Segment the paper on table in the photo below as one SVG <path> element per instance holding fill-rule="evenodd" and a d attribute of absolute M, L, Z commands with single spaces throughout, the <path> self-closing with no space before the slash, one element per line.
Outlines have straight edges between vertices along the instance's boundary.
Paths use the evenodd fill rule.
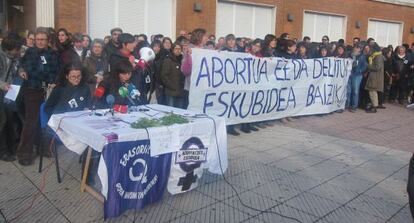
<path fill-rule="evenodd" d="M 180 148 L 180 126 L 178 125 L 174 125 L 170 126 L 166 126 L 155 128 L 147 128 L 150 140 L 150 149 L 151 147 L 150 154 L 151 156 L 155 156 L 167 153 L 175 152 L 179 150 Z"/>
<path fill-rule="evenodd" d="M 5 96 L 5 98 L 11 100 L 11 101 L 15 101 L 17 97 L 20 90 L 21 85 L 11 85 L 10 88 L 10 90 L 8 90 Z"/>

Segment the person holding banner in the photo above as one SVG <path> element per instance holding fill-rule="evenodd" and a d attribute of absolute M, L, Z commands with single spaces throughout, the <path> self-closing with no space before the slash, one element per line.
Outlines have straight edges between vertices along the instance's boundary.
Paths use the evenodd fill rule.
<path fill-rule="evenodd" d="M 328 49 L 327 47 L 322 45 L 321 47 L 320 45 L 319 52 L 319 58 L 329 57 L 328 56 Z"/>
<path fill-rule="evenodd" d="M 365 88 L 368 92 L 371 103 L 371 106 L 366 109 L 366 113 L 376 113 L 378 105 L 378 91 L 383 92 L 384 83 L 384 60 L 381 49 L 377 43 L 374 43 L 372 47 L 372 52 L 368 60 L 368 76 Z"/>
<path fill-rule="evenodd" d="M 264 39 L 262 50 L 262 55 L 265 57 L 275 57 L 276 55 L 276 44 L 277 46 L 276 36 L 275 36 L 272 34 L 267 34 Z"/>
<path fill-rule="evenodd" d="M 306 42 L 302 42 L 297 44 L 297 50 L 298 48 L 297 56 L 295 56 L 299 59 L 309 59 L 309 56 L 307 50 L 308 52 L 307 48 L 307 44 Z"/>
<path fill-rule="evenodd" d="M 12 103 L 5 103 L 5 94 L 14 87 L 12 85 L 18 77 L 17 70 L 20 59 L 20 54 L 22 45 L 19 39 L 8 36 L 1 41 L 0 58 L 0 159 L 9 162 L 15 160 L 14 154 L 19 141 L 20 131 L 22 122 L 19 116 L 14 102 Z"/>
<path fill-rule="evenodd" d="M 279 56 L 284 58 L 287 59 L 295 59 L 297 58 L 296 53 L 297 48 L 296 43 L 292 40 L 284 40 L 285 44 L 282 48 L 283 49 L 280 55 Z"/>
<path fill-rule="evenodd" d="M 225 41 L 225 46 L 222 50 L 222 51 L 237 52 L 244 52 L 244 49 L 240 48 L 236 43 L 236 39 L 234 35 L 235 34 L 229 34 L 225 37 L 226 43 Z M 241 125 L 241 129 L 240 130 L 245 133 L 249 133 L 252 131 L 258 131 L 258 129 L 254 127 L 249 123 L 245 123 Z M 235 130 L 235 125 L 228 125 L 227 128 L 227 133 L 235 136 L 241 135 Z"/>
<path fill-rule="evenodd" d="M 205 48 L 206 43 L 208 39 L 207 33 L 205 29 L 198 28 L 194 30 L 193 29 L 190 40 L 190 45 L 183 50 L 183 57 L 181 69 L 185 77 L 184 88 L 184 108 L 187 108 L 189 103 L 188 102 L 188 98 L 190 87 L 191 79 L 192 65 L 191 52 L 191 48 Z"/>

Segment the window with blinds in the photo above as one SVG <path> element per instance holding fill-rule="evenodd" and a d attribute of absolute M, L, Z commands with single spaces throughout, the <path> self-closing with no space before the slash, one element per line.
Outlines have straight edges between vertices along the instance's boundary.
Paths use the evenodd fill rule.
<path fill-rule="evenodd" d="M 380 46 L 385 47 L 391 44 L 395 47 L 395 46 L 400 45 L 402 41 L 402 37 L 403 27 L 402 23 L 377 20 L 372 19 L 368 21 L 368 34 L 367 38 L 374 38 L 375 40 Z"/>
<path fill-rule="evenodd" d="M 143 33 L 148 35 L 148 37 L 155 34 L 162 34 L 165 36 L 175 38 L 175 22 L 176 0 L 171 0 L 167 1 L 163 0 L 88 0 L 88 31 L 92 38 L 102 38 L 109 34 L 111 28 L 118 27 L 122 28 L 124 32 L 127 32 L 133 34 L 139 34 Z"/>
<path fill-rule="evenodd" d="M 216 26 L 216 37 L 223 37 L 231 33 L 239 37 L 259 38 L 263 38 L 267 34 L 275 34 L 275 8 L 271 7 L 231 2 L 223 2 L 219 1 L 217 5 Z"/>
<path fill-rule="evenodd" d="M 337 41 L 340 39 L 345 39 L 346 35 L 346 17 L 342 16 L 338 16 L 329 14 L 316 13 L 312 12 L 305 12 L 303 22 L 303 36 L 310 36 L 311 40 L 316 42 L 320 42 L 323 36 L 326 35 L 329 37 L 330 41 Z"/>

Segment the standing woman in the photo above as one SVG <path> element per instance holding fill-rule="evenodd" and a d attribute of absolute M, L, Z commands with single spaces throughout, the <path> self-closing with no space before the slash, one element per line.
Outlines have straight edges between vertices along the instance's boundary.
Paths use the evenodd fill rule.
<path fill-rule="evenodd" d="M 368 113 L 376 113 L 378 105 L 378 92 L 382 92 L 384 85 L 384 59 L 382 55 L 381 49 L 376 42 L 372 47 L 372 53 L 368 60 L 368 76 L 365 88 L 368 91 L 371 102 L 371 106 L 365 111 Z"/>
<path fill-rule="evenodd" d="M 72 46 L 71 44 L 70 35 L 66 29 L 62 28 L 58 30 L 57 35 L 57 48 L 59 56 L 62 52 L 63 52 L 67 50 Z"/>
<path fill-rule="evenodd" d="M 154 90 L 158 105 L 159 104 L 165 105 L 165 99 L 164 86 L 162 85 L 161 78 L 161 71 L 162 63 L 161 54 L 160 54 L 162 42 L 158 40 L 156 40 L 152 42 L 150 46 L 152 50 L 153 50 L 155 54 L 155 58 L 154 61 L 152 61 L 151 65 L 154 72 Z"/>
<path fill-rule="evenodd" d="M 91 46 L 92 41 L 91 37 L 88 35 L 83 35 L 82 38 L 82 44 L 84 51 L 83 56 L 82 54 L 83 58 L 89 57 L 91 52 L 90 49 L 91 51 L 92 44 Z"/>
<path fill-rule="evenodd" d="M 347 58 L 346 51 L 345 47 L 342 45 L 338 45 L 336 48 L 336 49 L 333 55 L 338 58 Z"/>
<path fill-rule="evenodd" d="M 279 56 L 284 58 L 287 59 L 296 59 L 296 52 L 297 48 L 296 43 L 292 40 L 284 40 L 284 46 L 281 46 L 282 50 L 283 49 L 280 55 Z"/>
<path fill-rule="evenodd" d="M 35 36 L 34 33 L 35 32 L 29 31 L 25 39 L 25 43 L 21 48 L 21 57 L 23 57 L 25 53 L 25 51 L 29 48 L 34 47 L 34 40 Z"/>
<path fill-rule="evenodd" d="M 322 45 L 321 47 L 320 45 L 319 52 L 319 58 L 329 57 L 328 56 L 328 51 L 327 47 Z"/>
<path fill-rule="evenodd" d="M 262 55 L 265 57 L 272 57 L 277 56 L 276 53 L 276 38 L 275 36 L 271 34 L 267 34 L 265 37 L 262 50 Z"/>
<path fill-rule="evenodd" d="M 161 71 L 161 81 L 164 87 L 165 93 L 166 105 L 178 108 L 184 108 L 184 76 L 181 70 L 182 49 L 179 43 L 174 43 L 171 48 L 171 53 L 164 59 Z"/>
<path fill-rule="evenodd" d="M 85 68 L 85 73 L 84 80 L 89 86 L 92 94 L 94 93 L 96 88 L 102 81 L 108 77 L 109 67 L 108 62 L 108 58 L 104 54 L 103 50 L 104 46 L 104 41 L 101 39 L 95 39 L 92 43 L 91 55 L 84 60 L 83 65 Z"/>
<path fill-rule="evenodd" d="M 181 69 L 185 77 L 184 88 L 184 108 L 187 108 L 189 103 L 188 99 L 191 81 L 192 62 L 191 53 L 191 48 L 205 48 L 205 45 L 208 40 L 208 37 L 206 33 L 206 29 L 198 28 L 194 30 L 193 31 L 191 35 L 189 48 L 187 48 L 187 50 L 183 52 L 183 57 Z"/>
<path fill-rule="evenodd" d="M 302 42 L 297 44 L 297 56 L 295 56 L 299 59 L 309 59 L 308 53 L 307 50 L 307 46 L 305 42 Z"/>
<path fill-rule="evenodd" d="M 403 46 L 398 46 L 396 49 L 396 53 L 394 57 L 393 64 L 393 77 L 395 82 L 396 82 L 391 89 L 390 100 L 395 100 L 398 93 L 398 101 L 400 104 L 404 104 L 406 102 L 408 85 L 410 73 L 410 60 L 409 56 L 406 52 L 406 48 Z"/>

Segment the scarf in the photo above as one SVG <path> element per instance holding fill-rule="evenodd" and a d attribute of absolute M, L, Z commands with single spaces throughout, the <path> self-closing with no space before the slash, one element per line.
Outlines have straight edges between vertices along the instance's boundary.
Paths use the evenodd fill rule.
<path fill-rule="evenodd" d="M 380 55 L 382 55 L 382 52 L 378 51 L 379 52 L 374 52 L 368 59 L 369 64 L 372 65 L 374 58 Z"/>

